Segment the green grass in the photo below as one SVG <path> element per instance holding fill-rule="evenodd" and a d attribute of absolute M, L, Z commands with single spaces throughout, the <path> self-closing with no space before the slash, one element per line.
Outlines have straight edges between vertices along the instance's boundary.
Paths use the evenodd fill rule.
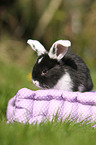
<path fill-rule="evenodd" d="M 15 95 L 20 88 L 26 87 L 30 89 L 34 90 L 38 89 L 31 83 L 33 82 L 28 81 L 27 76 L 30 71 L 30 69 L 28 68 L 24 68 L 16 65 L 10 64 L 12 65 L 5 64 L 2 62 L 0 62 L 0 145 L 50 145 L 82 145 L 96 145 L 96 129 L 94 128 L 92 128 L 91 124 L 89 125 L 83 124 L 85 125 L 75 124 L 74 121 L 71 125 L 67 122 L 63 123 L 59 122 L 58 124 L 56 120 L 53 124 L 53 122 L 48 122 L 44 124 L 36 125 L 32 125 L 26 124 L 26 125 L 18 123 L 11 124 L 7 124 L 6 121 L 7 121 L 6 116 L 6 112 L 8 101 L 11 98 Z M 96 89 L 96 78 L 95 71 L 92 71 L 92 77 L 94 81 L 94 85 Z"/>
<path fill-rule="evenodd" d="M 94 129 L 90 126 L 87 125 L 81 126 L 78 124 L 69 125 L 68 123 L 64 124 L 56 123 L 47 123 L 43 125 L 42 124 L 38 125 L 26 125 L 17 123 L 13 124 L 5 124 L 4 121 L 1 125 L 0 123 L 0 144 L 5 145 L 50 145 L 82 145 L 80 144 L 87 145 L 95 145 L 96 143 L 95 139 L 96 137 L 96 129 Z"/>

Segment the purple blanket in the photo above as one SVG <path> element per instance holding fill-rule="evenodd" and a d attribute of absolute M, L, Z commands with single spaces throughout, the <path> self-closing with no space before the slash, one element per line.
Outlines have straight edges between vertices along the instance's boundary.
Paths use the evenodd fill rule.
<path fill-rule="evenodd" d="M 13 98 L 9 100 L 7 110 L 7 116 L 8 122 L 13 122 L 15 121 L 23 123 L 39 123 L 44 122 L 48 120 L 50 121 L 54 120 L 55 116 L 59 117 L 58 118 L 58 121 L 62 119 L 63 122 L 66 118 L 67 118 L 73 121 L 76 120 L 76 122 L 87 121 L 92 122 L 96 122 L 96 92 L 87 92 L 83 93 L 77 92 L 66 92 L 59 90 L 41 90 L 33 91 L 26 88 L 23 88 L 18 91 L 18 93 Z"/>

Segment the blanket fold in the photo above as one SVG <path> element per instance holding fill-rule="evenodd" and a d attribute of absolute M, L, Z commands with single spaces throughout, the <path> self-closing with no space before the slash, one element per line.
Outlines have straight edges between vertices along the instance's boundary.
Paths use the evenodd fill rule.
<path fill-rule="evenodd" d="M 27 123 L 38 123 L 38 124 L 47 120 L 52 121 L 57 115 L 58 119 L 59 120 L 63 119 L 61 120 L 63 121 L 67 118 L 73 121 L 76 120 L 79 122 L 83 121 L 83 120 L 91 122 L 96 122 L 96 92 L 87 92 L 83 93 L 77 92 L 67 92 L 59 90 L 41 90 L 33 91 L 29 89 L 25 88 L 21 88 L 13 98 L 9 100 L 7 110 L 7 117 L 8 123 L 11 122 L 18 121 L 16 122 Z"/>

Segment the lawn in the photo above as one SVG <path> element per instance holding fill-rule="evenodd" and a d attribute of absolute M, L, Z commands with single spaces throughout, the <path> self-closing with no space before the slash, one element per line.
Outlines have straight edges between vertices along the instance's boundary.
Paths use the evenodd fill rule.
<path fill-rule="evenodd" d="M 73 123 L 71 123 L 71 126 L 68 122 L 62 123 L 63 122 L 57 123 L 57 121 L 53 122 L 48 122 L 44 124 L 36 125 L 30 125 L 28 124 L 26 125 L 18 123 L 11 124 L 7 124 L 6 121 L 7 121 L 6 116 L 6 112 L 8 101 L 11 98 L 16 94 L 18 90 L 24 87 L 26 87 L 30 89 L 34 90 L 38 89 L 32 84 L 32 82 L 28 80 L 28 74 L 30 73 L 31 69 L 27 68 L 28 67 L 25 68 L 15 64 L 6 64 L 1 61 L 0 64 L 0 145 L 50 145 L 82 145 L 95 145 L 96 143 L 96 129 L 91 127 L 91 125 L 85 125 L 87 124 L 82 125 Z M 94 84 L 96 90 L 96 74 L 95 76 L 96 71 L 92 71 L 92 77 L 94 81 Z"/>

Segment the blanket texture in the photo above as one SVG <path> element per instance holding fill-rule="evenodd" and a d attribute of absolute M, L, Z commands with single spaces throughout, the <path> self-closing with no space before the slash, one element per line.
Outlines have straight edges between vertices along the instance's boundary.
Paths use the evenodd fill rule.
<path fill-rule="evenodd" d="M 54 120 L 55 116 L 58 118 L 58 121 L 62 119 L 63 122 L 66 118 L 67 118 L 71 120 L 72 121 L 76 120 L 76 122 L 87 121 L 92 122 L 96 122 L 96 92 L 87 92 L 83 93 L 77 92 L 67 92 L 59 90 L 41 90 L 33 91 L 26 88 L 23 88 L 18 91 L 18 93 L 13 98 L 9 100 L 7 110 L 7 117 L 8 123 L 11 122 L 18 121 L 16 122 L 27 123 L 38 123 L 38 124 L 47 120 L 51 121 Z"/>

